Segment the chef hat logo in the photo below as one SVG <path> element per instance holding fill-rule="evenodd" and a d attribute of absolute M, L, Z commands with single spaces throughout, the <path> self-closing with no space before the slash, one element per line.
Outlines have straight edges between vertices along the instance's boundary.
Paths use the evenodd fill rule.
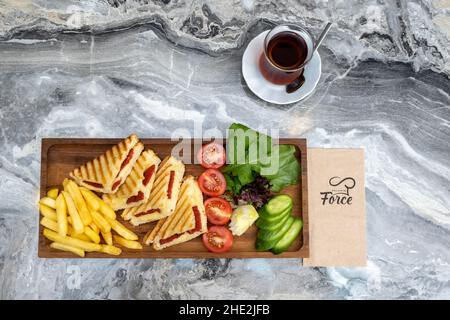
<path fill-rule="evenodd" d="M 349 190 L 354 188 L 356 184 L 355 179 L 351 178 L 352 177 L 341 178 L 337 176 L 336 176 L 329 179 L 329 185 L 333 187 L 331 191 L 333 195 L 334 194 L 341 194 L 349 196 Z"/>

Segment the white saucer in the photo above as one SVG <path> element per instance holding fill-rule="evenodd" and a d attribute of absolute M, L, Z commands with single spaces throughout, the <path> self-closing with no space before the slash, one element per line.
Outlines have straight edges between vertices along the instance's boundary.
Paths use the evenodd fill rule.
<path fill-rule="evenodd" d="M 286 85 L 276 85 L 266 80 L 261 73 L 259 69 L 259 61 L 260 57 L 263 52 L 264 39 L 269 30 L 263 32 L 250 41 L 243 55 L 242 62 L 242 70 L 243 76 L 248 86 L 252 92 L 260 98 L 268 102 L 276 104 L 290 104 L 301 100 L 308 96 L 315 88 L 320 78 L 321 72 L 321 60 L 317 50 L 314 54 L 311 60 L 305 67 L 304 73 L 305 83 L 296 91 L 292 93 L 286 93 Z"/>

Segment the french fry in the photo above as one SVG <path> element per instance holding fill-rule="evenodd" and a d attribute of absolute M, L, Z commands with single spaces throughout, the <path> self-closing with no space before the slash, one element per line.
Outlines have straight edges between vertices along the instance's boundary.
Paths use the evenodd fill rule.
<path fill-rule="evenodd" d="M 98 212 L 99 211 L 104 215 L 112 219 L 116 219 L 116 214 L 113 209 L 94 193 L 92 191 L 82 187 L 79 188 L 81 192 L 85 198 L 88 204 L 91 209 Z"/>
<path fill-rule="evenodd" d="M 91 239 L 91 241 L 97 244 L 100 243 L 100 236 L 95 232 L 88 226 L 85 226 L 84 230 L 84 234 Z"/>
<path fill-rule="evenodd" d="M 88 242 L 92 242 L 92 241 L 89 237 L 84 234 L 75 234 L 71 236 L 71 237 L 84 241 Z"/>
<path fill-rule="evenodd" d="M 104 216 L 115 220 L 116 218 L 116 214 L 113 209 L 102 200 L 101 199 L 100 206 L 100 211 Z"/>
<path fill-rule="evenodd" d="M 68 231 L 67 210 L 67 206 L 63 195 L 59 194 L 56 199 L 56 211 L 58 230 L 58 234 L 62 236 L 66 236 Z"/>
<path fill-rule="evenodd" d="M 69 225 L 73 225 L 72 220 L 70 216 L 67 217 L 68 223 Z"/>
<path fill-rule="evenodd" d="M 112 219 L 116 219 L 116 215 L 113 209 L 108 205 L 99 197 L 93 192 L 83 187 L 79 188 L 82 194 L 85 198 L 89 206 L 92 210 L 99 211 L 104 215 Z"/>
<path fill-rule="evenodd" d="M 57 222 L 46 217 L 44 217 L 40 220 L 40 224 L 46 228 L 47 228 L 53 231 L 58 232 L 58 226 Z"/>
<path fill-rule="evenodd" d="M 81 187 L 80 186 L 80 191 L 83 197 L 86 201 L 90 208 L 97 211 L 100 209 L 100 203 L 101 199 L 96 196 L 93 192 L 85 188 Z"/>
<path fill-rule="evenodd" d="M 95 223 L 96 222 L 92 222 L 89 226 L 95 233 L 99 234 L 100 231 L 99 228 Z"/>
<path fill-rule="evenodd" d="M 84 232 L 84 225 L 81 219 L 74 202 L 70 194 L 65 191 L 61 191 L 64 196 L 68 211 L 69 214 L 71 219 L 71 223 L 75 233 L 78 234 L 83 234 Z"/>
<path fill-rule="evenodd" d="M 88 252 L 97 251 L 101 250 L 102 248 L 100 244 L 96 244 L 94 243 L 88 242 L 71 237 L 67 236 L 61 236 L 57 233 L 48 229 L 44 229 L 43 233 L 44 237 L 45 237 L 51 241 L 52 241 L 71 246 L 81 249 Z"/>
<path fill-rule="evenodd" d="M 68 233 L 71 237 L 88 242 L 91 242 L 91 239 L 89 237 L 84 234 L 78 234 L 74 233 L 74 231 L 72 227 L 69 227 L 69 229 Z"/>
<path fill-rule="evenodd" d="M 39 203 L 43 205 L 45 205 L 53 209 L 57 208 L 56 207 L 56 205 L 55 200 L 49 197 L 44 197 L 40 199 Z"/>
<path fill-rule="evenodd" d="M 119 243 L 118 244 L 131 249 L 142 249 L 142 245 L 138 242 L 136 241 L 128 240 L 119 236 L 115 235 L 113 237 L 115 243 Z"/>
<path fill-rule="evenodd" d="M 71 252 L 81 257 L 84 257 L 85 255 L 85 251 L 76 247 L 64 244 L 58 242 L 54 242 L 50 244 L 50 247 L 59 250 Z"/>
<path fill-rule="evenodd" d="M 68 184 L 70 180 L 71 179 L 66 179 L 68 178 L 64 179 L 62 184 L 64 189 L 67 189 Z"/>
<path fill-rule="evenodd" d="M 101 245 L 101 248 L 99 252 L 100 252 L 112 255 L 120 255 L 122 251 L 120 248 L 110 245 Z"/>
<path fill-rule="evenodd" d="M 79 213 L 81 219 L 84 225 L 87 226 L 92 222 L 92 218 L 88 209 L 85 201 L 77 185 L 74 181 L 68 179 L 64 179 L 67 180 L 65 187 L 66 191 L 70 194 L 74 201 L 76 207 Z"/>
<path fill-rule="evenodd" d="M 43 216 L 55 221 L 57 220 L 56 211 L 53 209 L 45 205 L 41 204 L 39 204 L 39 207 L 40 211 Z"/>
<path fill-rule="evenodd" d="M 91 213 L 92 218 L 94 222 L 99 228 L 102 232 L 102 233 L 106 233 L 110 232 L 111 228 L 110 224 L 108 222 L 101 214 L 94 210 L 92 210 Z"/>
<path fill-rule="evenodd" d="M 106 220 L 108 221 L 111 226 L 111 228 L 119 234 L 119 235 L 128 240 L 138 240 L 138 236 L 130 230 L 128 229 L 119 222 L 117 220 L 111 219 L 105 216 Z"/>
<path fill-rule="evenodd" d="M 47 193 L 47 197 L 51 198 L 52 199 L 56 200 L 59 193 L 59 189 L 57 188 L 54 188 L 50 189 Z"/>
<path fill-rule="evenodd" d="M 111 232 L 101 232 L 101 234 L 106 243 L 107 244 L 112 246 L 113 245 L 113 241 L 112 234 Z"/>

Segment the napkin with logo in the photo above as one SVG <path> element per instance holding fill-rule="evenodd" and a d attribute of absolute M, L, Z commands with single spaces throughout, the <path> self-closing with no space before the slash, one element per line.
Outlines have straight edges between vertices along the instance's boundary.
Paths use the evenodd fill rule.
<path fill-rule="evenodd" d="M 367 258 L 366 245 L 365 185 L 364 164 L 364 149 L 334 149 L 308 148 L 308 191 L 310 238 L 310 257 L 303 259 L 303 266 L 352 267 L 365 266 Z"/>

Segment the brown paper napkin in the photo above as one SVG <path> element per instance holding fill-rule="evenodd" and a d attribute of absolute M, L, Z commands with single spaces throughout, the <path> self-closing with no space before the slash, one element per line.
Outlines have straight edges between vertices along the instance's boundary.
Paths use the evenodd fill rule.
<path fill-rule="evenodd" d="M 367 257 L 366 248 L 366 231 L 364 165 L 364 149 L 334 149 L 308 148 L 308 191 L 310 238 L 310 257 L 303 259 L 303 266 L 365 266 Z"/>

